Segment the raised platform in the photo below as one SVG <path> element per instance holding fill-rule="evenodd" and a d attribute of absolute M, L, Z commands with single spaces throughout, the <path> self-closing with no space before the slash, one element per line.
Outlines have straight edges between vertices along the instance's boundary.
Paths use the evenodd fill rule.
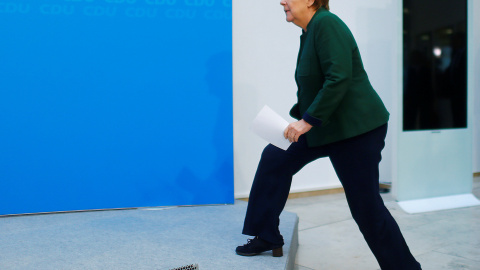
<path fill-rule="evenodd" d="M 281 230 L 285 240 L 284 256 L 279 258 L 272 257 L 270 252 L 254 257 L 244 257 L 236 255 L 234 250 L 236 246 L 246 243 L 247 236 L 240 235 L 247 204 L 237 200 L 234 205 L 147 208 L 130 210 L 101 211 L 22 216 L 0 217 L 0 224 L 0 269 L 103 269 L 156 269 L 165 270 L 193 264 L 198 264 L 200 270 L 246 269 L 293 269 L 298 243 L 298 219 L 295 213 L 284 212 L 281 217 Z"/>

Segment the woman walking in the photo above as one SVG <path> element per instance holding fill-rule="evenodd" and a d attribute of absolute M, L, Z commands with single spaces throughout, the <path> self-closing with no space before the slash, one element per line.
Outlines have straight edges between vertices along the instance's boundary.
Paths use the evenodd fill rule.
<path fill-rule="evenodd" d="M 252 186 L 243 230 L 243 234 L 254 236 L 247 244 L 237 247 L 236 251 L 238 255 L 250 256 L 273 250 L 273 256 L 282 256 L 283 239 L 279 230 L 279 218 L 287 200 L 293 175 L 310 162 L 328 156 L 343 186 L 351 213 L 372 252 L 383 270 L 416 270 L 421 269 L 420 265 L 411 254 L 397 224 L 385 206 L 379 192 L 379 164 L 381 160 L 381 152 L 384 146 L 389 114 L 380 98 L 371 85 L 363 66 L 358 47 L 352 34 L 346 25 L 335 15 L 329 12 L 329 0 L 284 0 L 280 2 L 286 14 L 286 20 L 302 28 L 301 42 L 296 67 L 295 78 L 298 88 L 297 95 L 298 99 L 289 114 L 298 120 L 287 127 L 283 135 L 292 143 L 286 152 L 270 144 L 263 151 Z"/>

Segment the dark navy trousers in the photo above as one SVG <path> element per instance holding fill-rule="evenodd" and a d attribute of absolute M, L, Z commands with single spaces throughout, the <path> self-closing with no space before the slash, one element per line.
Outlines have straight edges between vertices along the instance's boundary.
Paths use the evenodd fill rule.
<path fill-rule="evenodd" d="M 299 141 L 291 145 L 286 152 L 270 144 L 263 151 L 252 186 L 243 230 L 243 234 L 259 237 L 274 244 L 284 245 L 283 239 L 279 230 L 279 217 L 286 203 L 290 189 L 293 175 L 310 162 L 323 157 L 329 157 L 338 177 L 344 188 L 348 204 L 352 215 L 372 252 L 375 256 L 382 270 L 414 270 L 421 269 L 420 265 L 412 255 L 406 243 L 396 222 L 384 205 L 383 201 L 379 193 L 379 164 L 381 160 L 381 152 L 384 147 L 387 130 L 387 124 L 361 135 L 341 141 L 318 147 L 308 147 L 305 136 L 300 136 Z"/>

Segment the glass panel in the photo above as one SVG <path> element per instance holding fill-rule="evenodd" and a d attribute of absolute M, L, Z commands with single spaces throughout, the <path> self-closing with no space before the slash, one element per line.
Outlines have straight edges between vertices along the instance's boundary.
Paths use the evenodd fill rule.
<path fill-rule="evenodd" d="M 467 91 L 466 84 L 467 80 L 466 15 L 466 0 L 453 1 L 437 0 L 404 0 L 404 81 L 403 104 L 403 131 L 438 129 L 459 128 L 467 128 Z"/>

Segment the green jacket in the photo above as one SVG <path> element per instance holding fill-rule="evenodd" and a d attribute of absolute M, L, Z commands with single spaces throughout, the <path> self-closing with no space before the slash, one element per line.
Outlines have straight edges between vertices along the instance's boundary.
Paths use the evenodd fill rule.
<path fill-rule="evenodd" d="M 297 96 L 298 100 L 291 110 L 290 115 L 298 120 L 303 118 L 307 122 L 313 125 L 313 129 L 306 133 L 308 145 L 311 147 L 324 145 L 356 136 L 374 129 L 388 122 L 389 114 L 380 98 L 371 85 L 364 69 L 358 47 L 352 34 L 346 25 L 335 15 L 321 7 L 315 14 L 307 26 L 307 31 L 302 31 L 300 49 L 298 56 L 295 78 L 298 88 Z"/>

